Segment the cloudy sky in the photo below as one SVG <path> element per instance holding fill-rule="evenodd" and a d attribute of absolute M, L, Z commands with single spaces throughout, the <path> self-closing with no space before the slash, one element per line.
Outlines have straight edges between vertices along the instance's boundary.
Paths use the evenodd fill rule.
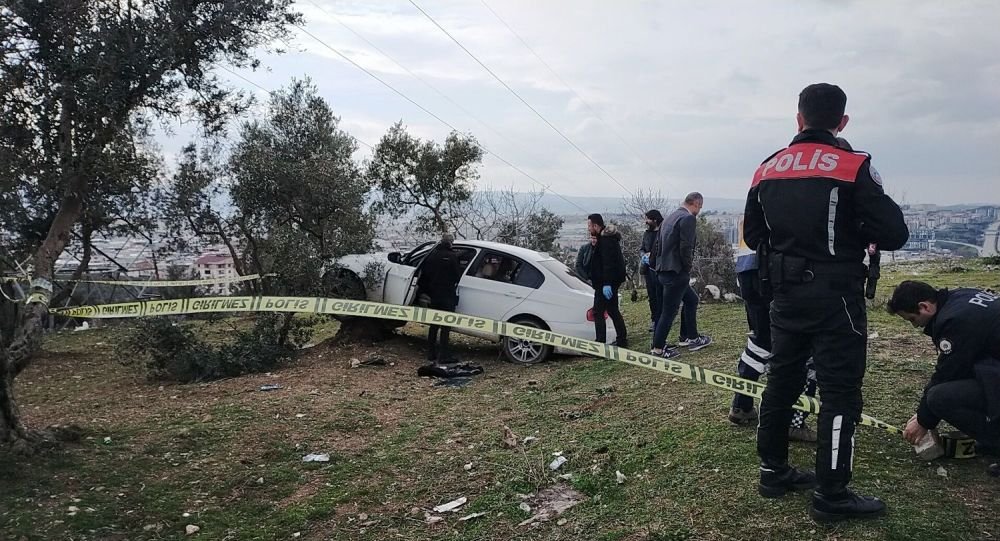
<path fill-rule="evenodd" d="M 270 91 L 285 85 L 294 77 L 310 76 L 352 135 L 373 146 L 391 123 L 401 119 L 420 137 L 442 140 L 451 129 L 338 56 L 331 48 L 341 52 L 459 130 L 473 133 L 485 147 L 562 195 L 624 195 L 639 188 L 659 188 L 673 198 L 695 189 L 714 197 L 743 197 L 755 166 L 794 136 L 796 95 L 806 84 L 823 81 L 839 84 L 847 92 L 850 123 L 843 135 L 857 147 L 871 153 L 889 191 L 909 203 L 1000 202 L 1000 31 L 1000 2 L 724 1 L 629 1 L 413 0 L 584 152 L 576 149 L 520 101 L 408 0 L 299 0 L 297 7 L 307 19 L 306 30 L 326 44 L 297 30 L 288 54 L 264 56 L 262 69 L 237 73 Z M 530 191 L 539 185 L 492 155 L 481 165 L 482 184 Z M 219 75 L 266 98 L 265 92 L 222 70 Z M 183 143 L 178 138 L 163 142 L 165 152 L 174 152 Z"/>

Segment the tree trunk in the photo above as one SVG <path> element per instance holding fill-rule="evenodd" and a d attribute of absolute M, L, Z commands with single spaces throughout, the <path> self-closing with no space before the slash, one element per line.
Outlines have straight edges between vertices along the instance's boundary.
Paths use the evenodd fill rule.
<path fill-rule="evenodd" d="M 51 281 L 55 262 L 68 243 L 73 227 L 82 214 L 83 196 L 87 189 L 87 179 L 79 174 L 71 173 L 65 194 L 45 240 L 34 254 L 34 268 L 28 299 L 9 345 L 0 352 L 0 443 L 9 444 L 13 450 L 22 453 L 30 453 L 35 449 L 39 436 L 28 432 L 20 418 L 13 394 L 13 381 L 29 364 L 35 352 L 40 348 L 45 319 L 52 292 Z"/>
<path fill-rule="evenodd" d="M 83 253 L 78 266 L 71 277 L 67 286 L 62 288 L 51 300 L 50 304 L 55 306 L 60 304 L 72 295 L 76 282 L 82 278 L 84 273 L 87 272 L 93 254 L 92 237 L 93 231 L 91 227 L 84 226 L 81 238 Z"/>

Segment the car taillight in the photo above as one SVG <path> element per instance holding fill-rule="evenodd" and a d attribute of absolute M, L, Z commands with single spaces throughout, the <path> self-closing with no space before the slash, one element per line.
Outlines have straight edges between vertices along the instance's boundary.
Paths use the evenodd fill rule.
<path fill-rule="evenodd" d="M 586 313 L 586 317 L 587 321 L 591 322 L 595 321 L 594 311 L 592 307 L 591 309 L 588 309 Z M 604 311 L 603 315 L 605 320 L 608 319 L 608 313 Z"/>

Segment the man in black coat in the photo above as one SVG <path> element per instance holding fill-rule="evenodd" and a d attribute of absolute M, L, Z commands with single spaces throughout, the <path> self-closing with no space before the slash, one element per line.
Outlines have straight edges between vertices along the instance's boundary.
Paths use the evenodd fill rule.
<path fill-rule="evenodd" d="M 620 347 L 628 347 L 627 330 L 618 302 L 618 291 L 626 276 L 625 261 L 621 246 L 621 236 L 613 226 L 605 226 L 603 218 L 600 214 L 591 214 L 588 218 L 588 230 L 597 240 L 592 252 L 589 269 L 591 283 L 595 291 L 593 309 L 597 342 L 606 343 L 606 324 L 604 316 L 605 311 L 613 322 L 617 337 L 613 345 Z"/>
<path fill-rule="evenodd" d="M 904 281 L 894 291 L 887 310 L 908 321 L 931 338 L 939 353 L 935 370 L 923 393 L 917 411 L 904 428 L 904 438 L 914 444 L 944 420 L 975 439 L 977 454 L 996 456 L 1000 450 L 1000 356 L 1000 298 L 997 294 L 974 288 L 945 289 L 937 290 L 928 284 L 917 281 Z"/>
<path fill-rule="evenodd" d="M 441 240 L 427 256 L 421 266 L 418 287 L 419 294 L 429 296 L 430 300 L 429 308 L 454 312 L 458 302 L 457 287 L 462 274 L 458 254 L 452 249 L 453 235 L 445 233 Z M 431 325 L 428 332 L 428 360 L 434 362 L 449 362 L 448 349 L 450 327 L 445 326 Z"/>

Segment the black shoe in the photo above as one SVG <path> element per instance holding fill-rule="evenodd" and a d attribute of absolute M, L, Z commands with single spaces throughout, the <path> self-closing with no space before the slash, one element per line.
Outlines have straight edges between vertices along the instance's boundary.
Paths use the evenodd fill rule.
<path fill-rule="evenodd" d="M 790 491 L 808 490 L 815 488 L 817 483 L 815 473 L 804 471 L 785 465 L 776 467 L 761 463 L 760 472 L 759 492 L 761 496 L 768 498 L 780 498 Z"/>
<path fill-rule="evenodd" d="M 887 507 L 879 498 L 858 495 L 847 489 L 835 497 L 829 497 L 816 490 L 813 494 L 812 503 L 810 510 L 810 516 L 817 522 L 826 523 L 852 519 L 863 519 L 880 517 L 885 514 Z"/>
<path fill-rule="evenodd" d="M 996 478 L 1000 478 L 1000 463 L 995 463 L 988 466 L 987 470 L 988 476 Z"/>
<path fill-rule="evenodd" d="M 621 348 L 626 349 L 628 348 L 628 340 L 626 339 L 617 339 L 609 345 Z"/>

